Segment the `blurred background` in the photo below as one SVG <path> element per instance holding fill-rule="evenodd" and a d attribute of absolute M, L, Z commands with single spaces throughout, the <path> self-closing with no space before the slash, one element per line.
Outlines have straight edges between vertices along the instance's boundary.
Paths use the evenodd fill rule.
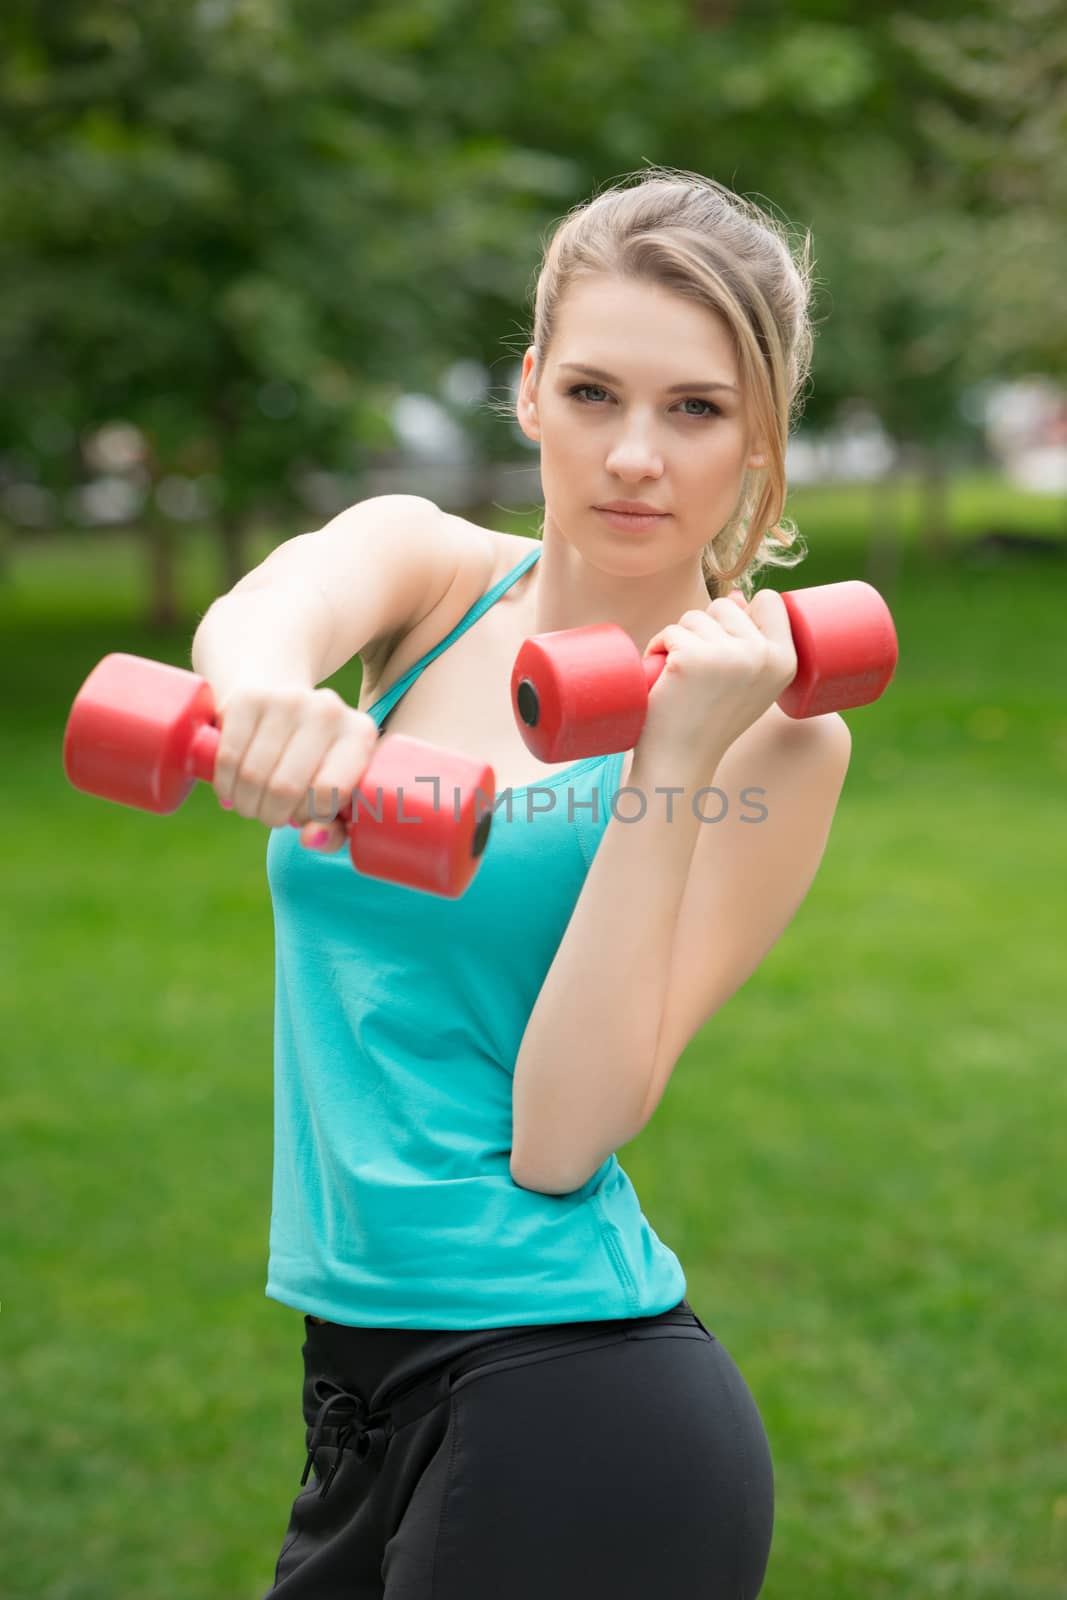
<path fill-rule="evenodd" d="M 62 730 L 75 692 L 101 655 L 120 649 L 184 665 L 206 606 L 280 543 L 374 493 L 416 492 L 487 526 L 534 534 L 542 504 L 536 448 L 499 410 L 514 395 L 543 245 L 566 210 L 648 161 L 707 173 L 814 235 L 817 341 L 803 418 L 790 443 L 788 504 L 810 553 L 781 588 L 861 577 L 881 588 L 897 619 L 901 665 L 884 699 L 852 714 L 853 760 L 822 870 L 801 912 L 759 971 L 689 1047 L 653 1124 L 621 1155 L 651 1223 L 686 1266 L 689 1299 L 745 1371 L 772 1440 L 778 1501 L 767 1600 L 1048 1600 L 1067 1593 L 1067 1381 L 1062 1355 L 1067 1264 L 1062 1175 L 1064 784 L 1067 772 L 1063 629 L 1067 543 L 1067 9 L 1061 0 L 995 0 L 874 8 L 854 0 L 514 0 L 506 7 L 447 0 L 198 0 L 194 3 L 11 0 L 0 23 L 0 812 L 5 827 L 0 977 L 0 1534 L 9 1600 L 228 1600 L 268 1589 L 304 1461 L 299 1314 L 263 1298 L 270 1205 L 273 937 L 261 828 L 222 812 L 205 784 L 167 819 L 76 794 L 61 771 Z M 355 703 L 359 660 L 329 681 Z"/>

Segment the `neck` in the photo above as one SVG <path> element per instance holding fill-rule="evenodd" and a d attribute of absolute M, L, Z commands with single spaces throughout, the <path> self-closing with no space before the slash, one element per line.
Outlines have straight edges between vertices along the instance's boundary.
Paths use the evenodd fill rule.
<path fill-rule="evenodd" d="M 593 565 L 560 537 L 546 517 L 542 552 L 535 566 L 530 620 L 525 626 L 526 636 L 609 622 L 623 627 L 643 655 L 650 638 L 691 609 L 706 610 L 711 601 L 698 558 L 648 574 L 620 576 Z"/>

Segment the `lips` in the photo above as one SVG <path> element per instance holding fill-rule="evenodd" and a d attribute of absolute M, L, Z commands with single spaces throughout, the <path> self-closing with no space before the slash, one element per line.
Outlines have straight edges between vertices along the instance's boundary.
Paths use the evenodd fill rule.
<path fill-rule="evenodd" d="M 597 512 L 608 525 L 618 531 L 634 534 L 649 531 L 657 527 L 660 522 L 666 519 L 667 513 L 642 514 L 623 512 L 596 507 Z"/>

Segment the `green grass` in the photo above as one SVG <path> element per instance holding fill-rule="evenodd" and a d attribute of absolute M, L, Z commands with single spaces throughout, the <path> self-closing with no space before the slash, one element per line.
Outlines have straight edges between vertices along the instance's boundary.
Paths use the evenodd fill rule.
<path fill-rule="evenodd" d="M 765 1600 L 1054 1600 L 1067 1573 L 1067 1370 L 1062 1357 L 1067 1246 L 1063 1225 L 1064 1019 L 1061 893 L 1067 865 L 1067 754 L 1061 568 L 1055 561 L 929 566 L 910 529 L 891 598 L 902 648 L 896 679 L 880 703 L 850 714 L 853 762 L 820 876 L 785 938 L 685 1054 L 653 1123 L 621 1154 L 649 1220 L 686 1266 L 689 1299 L 738 1361 L 760 1405 L 774 1452 L 778 1512 Z M 301 1316 L 263 1297 L 270 1204 L 273 938 L 261 826 L 222 812 L 204 785 L 169 819 L 145 815 L 73 792 L 62 775 L 61 734 L 71 699 L 95 660 L 115 648 L 187 664 L 194 614 L 213 597 L 211 545 L 194 535 L 182 558 L 189 627 L 160 639 L 135 625 L 139 572 L 129 540 L 73 538 L 17 547 L 0 601 L 4 705 L 0 818 L 7 843 L 1 993 L 5 1080 L 0 1098 L 0 1384 L 5 1490 L 0 1509 L 4 1593 L 12 1600 L 254 1600 L 268 1588 L 303 1461 Z M 812 552 L 783 588 L 863 575 L 869 489 L 796 493 L 790 504 Z M 1058 531 L 1062 508 L 978 480 L 953 487 L 956 541 L 994 524 Z M 332 681 L 354 698 L 357 665 Z"/>

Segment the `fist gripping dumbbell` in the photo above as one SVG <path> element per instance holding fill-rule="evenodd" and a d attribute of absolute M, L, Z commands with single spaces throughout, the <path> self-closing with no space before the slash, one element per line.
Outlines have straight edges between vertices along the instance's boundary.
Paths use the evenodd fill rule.
<path fill-rule="evenodd" d="M 63 749 L 65 775 L 75 788 L 119 803 L 164 815 L 178 810 L 197 780 L 212 781 L 219 738 L 213 693 L 207 680 L 185 669 L 123 653 L 111 653 L 92 670 L 75 699 L 65 729 Z M 381 738 L 350 802 L 337 813 L 347 824 L 351 861 L 360 873 L 448 898 L 461 896 L 474 875 L 488 839 L 495 798 L 495 773 L 490 765 L 401 734 Z M 451 790 L 455 799 L 441 803 Z"/>
<path fill-rule="evenodd" d="M 516 722 L 527 748 L 545 763 L 556 763 L 631 749 L 636 745 L 646 718 L 649 694 L 666 664 L 668 650 L 659 649 L 642 658 L 628 633 L 616 624 L 604 623 L 530 636 L 521 646 L 512 670 L 511 693 Z M 776 703 L 792 718 L 805 718 L 870 703 L 882 695 L 894 672 L 899 649 L 892 617 L 881 595 L 864 581 L 850 580 L 782 593 L 790 622 L 798 670 Z M 745 608 L 744 598 L 735 590 L 729 596 Z"/>

